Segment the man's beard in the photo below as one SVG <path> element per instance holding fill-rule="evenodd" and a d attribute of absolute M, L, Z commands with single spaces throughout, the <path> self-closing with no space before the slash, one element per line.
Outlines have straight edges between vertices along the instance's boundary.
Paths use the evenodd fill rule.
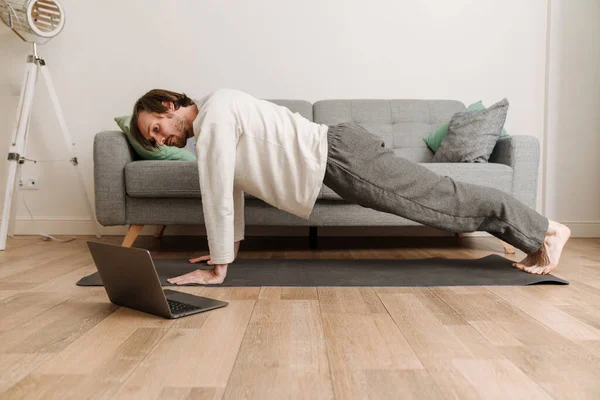
<path fill-rule="evenodd" d="M 175 146 L 181 148 L 185 147 L 187 140 L 189 136 L 193 135 L 193 128 L 191 123 L 186 120 L 186 119 L 175 114 L 172 114 L 173 126 L 174 130 L 179 134 L 175 135 L 170 146 Z"/>

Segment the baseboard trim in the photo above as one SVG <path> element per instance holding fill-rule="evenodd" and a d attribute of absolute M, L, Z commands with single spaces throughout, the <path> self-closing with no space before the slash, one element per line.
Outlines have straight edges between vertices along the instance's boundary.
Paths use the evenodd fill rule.
<path fill-rule="evenodd" d="M 42 232 L 53 235 L 96 235 L 95 224 L 87 217 L 36 217 L 32 220 L 27 217 L 18 217 L 16 222 L 15 235 L 38 235 Z M 344 227 L 324 226 L 319 228 L 317 233 L 321 236 L 450 236 L 454 234 L 418 224 L 417 226 L 376 226 L 362 227 L 356 226 Z M 246 226 L 246 235 L 259 236 L 283 235 L 288 236 L 308 236 L 308 226 Z M 593 238 L 600 237 L 600 221 L 558 221 L 570 228 L 572 232 L 572 237 Z M 206 235 L 204 225 L 173 225 L 166 228 L 163 235 Z M 100 226 L 102 235 L 125 235 L 129 226 L 116 226 L 104 227 Z M 155 231 L 155 225 L 148 225 L 141 231 L 140 235 L 152 235 Z M 485 237 L 492 237 L 486 232 L 464 233 L 464 236 Z"/>

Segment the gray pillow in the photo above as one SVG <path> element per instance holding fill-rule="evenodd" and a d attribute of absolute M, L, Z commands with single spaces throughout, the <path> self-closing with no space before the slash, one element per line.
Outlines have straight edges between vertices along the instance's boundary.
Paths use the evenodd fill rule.
<path fill-rule="evenodd" d="M 459 162 L 482 163 L 487 162 L 497 142 L 505 122 L 509 105 L 506 98 L 487 108 L 488 109 L 456 113 L 452 118 L 449 124 L 448 134 L 441 143 L 432 160 L 433 163 L 450 162 Z"/>

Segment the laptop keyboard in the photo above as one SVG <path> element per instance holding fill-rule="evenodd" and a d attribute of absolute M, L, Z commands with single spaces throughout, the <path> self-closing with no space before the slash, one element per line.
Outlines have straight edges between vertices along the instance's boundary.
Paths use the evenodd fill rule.
<path fill-rule="evenodd" d="M 201 309 L 199 307 L 180 302 L 168 299 L 167 299 L 170 309 L 173 314 L 178 314 L 184 312 Z"/>

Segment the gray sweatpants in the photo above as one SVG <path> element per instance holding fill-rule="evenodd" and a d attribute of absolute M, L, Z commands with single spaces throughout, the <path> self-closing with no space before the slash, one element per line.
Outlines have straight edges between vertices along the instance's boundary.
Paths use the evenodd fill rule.
<path fill-rule="evenodd" d="M 485 231 L 527 253 L 532 253 L 541 247 L 548 228 L 549 220 L 509 194 L 494 188 L 457 181 L 450 177 L 440 175 L 417 163 L 398 156 L 390 149 L 384 148 L 384 140 L 353 123 L 344 123 L 328 127 L 328 156 L 324 183 L 345 200 L 362 206 L 397 215 L 428 226 L 451 232 L 466 232 Z"/>

